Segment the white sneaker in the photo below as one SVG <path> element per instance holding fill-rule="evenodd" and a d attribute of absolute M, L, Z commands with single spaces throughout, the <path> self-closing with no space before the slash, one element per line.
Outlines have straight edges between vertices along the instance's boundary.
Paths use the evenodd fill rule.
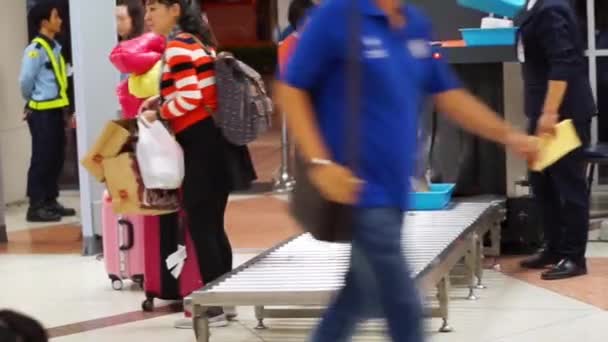
<path fill-rule="evenodd" d="M 174 326 L 175 329 L 185 329 L 189 330 L 193 329 L 193 320 L 191 319 L 184 318 L 182 319 L 177 319 L 179 320 L 175 321 Z"/>
<path fill-rule="evenodd" d="M 229 321 L 232 321 L 236 319 L 238 315 L 236 308 L 237 307 L 231 306 L 227 306 L 223 308 L 223 309 L 226 316 Z"/>
<path fill-rule="evenodd" d="M 226 314 L 223 313 L 212 317 L 208 317 L 209 325 L 211 327 L 224 327 L 228 326 L 228 320 Z"/>

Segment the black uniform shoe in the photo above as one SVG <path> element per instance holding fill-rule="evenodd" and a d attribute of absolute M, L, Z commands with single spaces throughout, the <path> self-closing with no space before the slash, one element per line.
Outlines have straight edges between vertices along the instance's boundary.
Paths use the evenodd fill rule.
<path fill-rule="evenodd" d="M 36 207 L 30 207 L 27 213 L 26 220 L 29 222 L 39 222 L 43 223 L 48 222 L 57 222 L 61 221 L 61 216 L 57 213 L 49 210 L 45 207 L 40 206 Z"/>
<path fill-rule="evenodd" d="M 558 263 L 561 259 L 557 256 L 551 253 L 545 249 L 542 249 L 532 256 L 524 260 L 519 265 L 524 268 L 535 269 L 542 269 L 548 266 L 554 265 Z"/>
<path fill-rule="evenodd" d="M 75 209 L 65 207 L 57 201 L 53 200 L 46 203 L 46 209 L 57 214 L 61 217 L 67 217 L 73 216 L 77 215 Z"/>
<path fill-rule="evenodd" d="M 558 280 L 570 278 L 587 274 L 587 270 L 585 264 L 581 265 L 576 263 L 569 259 L 563 259 L 556 265 L 549 270 L 543 273 L 540 277 L 544 280 Z"/>

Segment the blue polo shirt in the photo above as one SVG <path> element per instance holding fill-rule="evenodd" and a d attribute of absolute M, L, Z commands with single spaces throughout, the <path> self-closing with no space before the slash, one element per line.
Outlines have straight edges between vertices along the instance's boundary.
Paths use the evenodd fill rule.
<path fill-rule="evenodd" d="M 323 2 L 312 14 L 309 22 L 304 29 L 294 53 L 288 64 L 283 79 L 288 85 L 307 91 L 311 96 L 322 135 L 336 162 L 346 163 L 345 132 L 350 115 L 360 115 L 358 120 L 360 140 L 356 174 L 366 182 L 360 198 L 360 207 L 396 207 L 407 209 L 407 200 L 410 187 L 409 178 L 412 173 L 415 159 L 418 118 L 426 97 L 460 87 L 459 82 L 439 53 L 431 47 L 432 28 L 429 20 L 418 8 L 407 4 L 402 8 L 408 24 L 400 29 L 393 29 L 389 24 L 388 19 L 372 0 L 358 0 L 361 14 L 361 66 L 360 113 L 348 113 L 347 84 L 349 78 L 347 74 L 350 26 L 351 0 L 333 0 Z"/>

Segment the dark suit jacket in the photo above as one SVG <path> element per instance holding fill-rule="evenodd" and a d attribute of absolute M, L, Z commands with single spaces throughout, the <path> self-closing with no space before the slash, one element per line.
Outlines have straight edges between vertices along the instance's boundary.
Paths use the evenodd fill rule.
<path fill-rule="evenodd" d="M 525 51 L 525 62 L 522 67 L 525 86 L 525 113 L 531 119 L 535 121 L 542 113 L 549 80 L 568 81 L 568 86 L 566 94 L 559 112 L 562 119 L 570 118 L 579 121 L 587 120 L 596 114 L 596 109 L 589 80 L 586 57 L 584 55 L 584 41 L 581 36 L 575 11 L 568 0 L 539 0 L 531 10 L 523 12 L 516 20 Z"/>

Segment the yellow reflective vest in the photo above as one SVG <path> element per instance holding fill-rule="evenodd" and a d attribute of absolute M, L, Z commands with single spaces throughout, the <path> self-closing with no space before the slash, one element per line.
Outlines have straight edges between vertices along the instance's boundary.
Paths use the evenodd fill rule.
<path fill-rule="evenodd" d="M 58 62 L 53 50 L 47 41 L 39 37 L 33 39 L 33 43 L 38 43 L 45 51 L 48 56 L 50 62 L 57 82 L 59 92 L 58 93 L 58 97 L 54 99 L 42 101 L 38 101 L 30 100 L 28 103 L 28 107 L 34 110 L 47 110 L 61 108 L 69 106 L 69 100 L 67 94 L 68 83 L 66 63 L 62 55 Z"/>

